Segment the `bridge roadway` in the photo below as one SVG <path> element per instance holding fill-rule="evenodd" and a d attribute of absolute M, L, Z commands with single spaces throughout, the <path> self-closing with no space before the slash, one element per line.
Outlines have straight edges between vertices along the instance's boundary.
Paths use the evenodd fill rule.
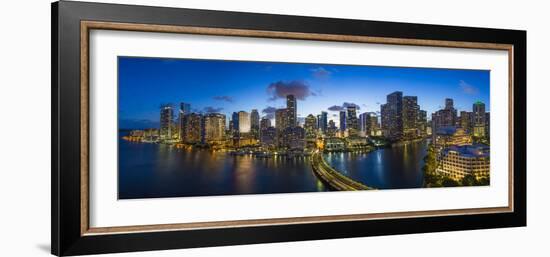
<path fill-rule="evenodd" d="M 330 166 L 324 159 L 321 152 L 318 150 L 312 154 L 312 167 L 317 176 L 330 187 L 334 190 L 343 191 L 373 190 L 374 188 L 369 187 L 342 174 Z"/>

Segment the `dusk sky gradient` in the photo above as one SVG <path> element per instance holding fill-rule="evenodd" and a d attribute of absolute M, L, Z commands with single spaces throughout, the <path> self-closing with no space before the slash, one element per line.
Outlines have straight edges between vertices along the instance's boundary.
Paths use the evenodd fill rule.
<path fill-rule="evenodd" d="M 453 98 L 457 111 L 472 111 L 472 104 L 478 100 L 485 103 L 486 111 L 490 111 L 489 104 L 490 72 L 483 70 L 469 70 L 340 65 L 233 61 L 126 57 L 118 57 L 119 100 L 118 105 L 119 127 L 137 129 L 159 126 L 159 109 L 162 104 L 171 103 L 178 107 L 180 102 L 190 103 L 192 110 L 199 112 L 217 111 L 226 115 L 228 120 L 234 111 L 258 109 L 261 117 L 266 116 L 262 111 L 285 107 L 285 96 L 288 92 L 295 94 L 298 100 L 298 117 L 304 117 L 310 114 L 316 115 L 326 110 L 338 126 L 337 111 L 330 111 L 329 107 L 341 106 L 345 103 L 353 103 L 360 107 L 358 113 L 380 111 L 380 104 L 386 103 L 386 95 L 396 91 L 402 91 L 404 95 L 418 96 L 418 103 L 421 109 L 428 111 L 428 120 L 432 113 L 444 106 L 444 98 Z"/>

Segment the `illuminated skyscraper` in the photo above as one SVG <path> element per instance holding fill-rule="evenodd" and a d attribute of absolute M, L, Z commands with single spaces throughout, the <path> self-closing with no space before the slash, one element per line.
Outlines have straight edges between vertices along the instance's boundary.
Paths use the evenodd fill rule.
<path fill-rule="evenodd" d="M 296 126 L 292 127 L 287 127 L 284 131 L 283 143 L 284 147 L 290 150 L 303 150 L 305 147 L 305 132 L 304 128 Z"/>
<path fill-rule="evenodd" d="M 338 129 L 336 126 L 334 121 L 332 120 L 330 120 L 327 127 L 326 134 L 327 137 L 335 137 Z"/>
<path fill-rule="evenodd" d="M 339 123 L 340 123 L 339 125 L 341 133 L 344 133 L 346 129 L 346 112 L 344 111 L 340 111 L 339 116 Z"/>
<path fill-rule="evenodd" d="M 185 133 L 184 142 L 191 144 L 193 144 L 200 143 L 202 138 L 203 132 L 203 124 L 204 126 L 202 119 L 203 119 L 202 115 L 195 113 L 190 113 L 185 116 L 185 122 L 184 126 L 185 128 L 184 135 Z"/>
<path fill-rule="evenodd" d="M 359 126 L 357 116 L 357 107 L 355 106 L 349 106 L 347 107 L 346 124 L 346 128 L 348 131 L 349 136 L 357 136 L 359 132 Z"/>
<path fill-rule="evenodd" d="M 225 115 L 217 113 L 209 113 L 204 116 L 204 135 L 206 142 L 210 143 L 218 141 L 218 142 L 224 140 L 226 119 Z"/>
<path fill-rule="evenodd" d="M 305 118 L 305 124 L 304 126 L 306 134 L 306 138 L 311 139 L 312 139 L 316 138 L 317 124 L 317 120 L 314 115 L 310 114 Z"/>
<path fill-rule="evenodd" d="M 448 98 L 446 99 L 445 100 L 445 109 L 443 109 L 439 110 L 432 114 L 432 133 L 434 136 L 436 135 L 438 130 L 441 129 L 448 127 L 454 127 L 456 124 L 456 116 L 457 112 L 453 105 L 453 100 Z"/>
<path fill-rule="evenodd" d="M 270 127 L 271 127 L 271 119 L 269 119 L 265 117 L 260 120 L 260 133 L 261 135 L 261 131 L 262 131 Z"/>
<path fill-rule="evenodd" d="M 419 105 L 417 103 L 417 96 L 404 96 L 402 104 L 403 104 L 403 134 L 405 138 L 410 139 L 415 138 L 418 134 L 418 122 L 419 118 L 418 117 L 420 109 Z"/>
<path fill-rule="evenodd" d="M 252 109 L 250 116 L 251 131 L 253 136 L 255 139 L 259 139 L 260 131 L 260 117 L 258 112 L 257 109 Z"/>
<path fill-rule="evenodd" d="M 377 136 L 380 129 L 379 121 L 378 120 L 378 116 L 375 114 L 377 113 L 370 112 L 369 115 L 370 122 L 367 130 L 367 134 L 370 136 Z"/>
<path fill-rule="evenodd" d="M 367 132 L 368 124 L 370 122 L 367 111 L 359 115 L 359 130 L 361 133 L 361 134 L 365 136 L 369 134 Z"/>
<path fill-rule="evenodd" d="M 392 140 L 401 139 L 403 134 L 403 101 L 402 92 L 397 91 L 387 95 L 387 103 L 382 105 L 381 106 L 382 124 L 382 128 L 384 132 L 384 136 Z"/>
<path fill-rule="evenodd" d="M 427 112 L 424 110 L 419 110 L 418 115 L 418 120 L 417 124 L 419 136 L 421 136 L 423 137 L 427 135 L 427 125 L 428 127 L 427 120 Z"/>
<path fill-rule="evenodd" d="M 251 125 L 250 114 L 247 112 L 243 111 L 239 111 L 238 114 L 238 123 L 239 133 L 249 133 L 251 130 Z"/>
<path fill-rule="evenodd" d="M 360 131 L 363 136 L 375 136 L 379 126 L 378 123 L 378 118 L 375 112 L 366 112 L 359 115 L 359 129 Z"/>
<path fill-rule="evenodd" d="M 285 108 L 281 109 L 277 109 L 275 113 L 275 123 L 277 143 L 280 147 L 284 146 L 284 130 L 288 127 L 288 119 L 287 110 L 288 109 Z"/>
<path fill-rule="evenodd" d="M 317 119 L 318 123 L 318 128 L 323 134 L 327 132 L 328 122 L 328 114 L 327 112 L 322 112 L 320 115 L 319 114 Z"/>
<path fill-rule="evenodd" d="M 184 123 L 185 115 L 191 113 L 191 108 L 189 103 L 180 102 L 179 114 L 178 119 L 179 119 L 178 123 L 178 128 L 180 141 L 183 141 L 185 128 L 184 129 L 185 121 Z"/>
<path fill-rule="evenodd" d="M 237 112 L 233 112 L 232 115 L 231 119 L 232 124 L 231 126 L 235 135 L 236 132 L 238 135 L 239 125 L 239 114 Z"/>
<path fill-rule="evenodd" d="M 270 126 L 262 130 L 260 140 L 262 147 L 269 148 L 275 148 L 277 144 L 276 139 L 277 134 L 276 131 L 275 127 Z"/>
<path fill-rule="evenodd" d="M 287 98 L 287 103 L 286 101 L 287 107 L 288 123 L 288 127 L 292 127 L 297 126 L 297 102 L 295 97 L 293 96 L 295 95 L 287 95 L 286 100 Z"/>
<path fill-rule="evenodd" d="M 163 140 L 172 139 L 173 131 L 172 131 L 174 115 L 173 113 L 173 109 L 172 105 L 168 104 L 166 104 L 161 106 L 160 115 L 160 139 Z"/>
<path fill-rule="evenodd" d="M 478 101 L 473 104 L 473 135 L 476 137 L 485 137 L 486 116 L 485 109 L 485 104 L 482 102 Z"/>
<path fill-rule="evenodd" d="M 461 111 L 460 114 L 460 127 L 462 128 L 469 133 L 473 132 L 472 131 L 472 118 L 473 116 L 471 112 L 465 111 Z"/>

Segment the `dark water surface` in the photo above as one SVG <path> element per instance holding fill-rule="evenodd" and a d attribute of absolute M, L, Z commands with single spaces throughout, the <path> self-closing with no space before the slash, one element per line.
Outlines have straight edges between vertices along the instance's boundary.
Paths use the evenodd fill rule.
<path fill-rule="evenodd" d="M 310 161 L 307 157 L 288 159 L 284 157 L 257 158 L 250 155 L 234 156 L 224 152 L 216 152 L 202 149 L 186 150 L 167 145 L 129 142 L 119 139 L 119 199 L 196 196 L 307 192 L 327 191 L 326 187 L 315 176 L 311 167 Z M 402 146 L 377 150 L 369 154 L 339 153 L 326 154 L 325 157 L 330 164 L 347 175 L 370 186 L 382 189 L 421 187 L 423 178 L 421 170 L 422 160 L 426 152 L 426 144 L 421 142 Z"/>
<path fill-rule="evenodd" d="M 427 151 L 427 142 L 421 141 L 393 147 L 379 149 L 367 154 L 357 153 L 329 153 L 325 154 L 325 158 L 329 164 L 337 170 L 353 179 L 375 188 L 380 189 L 391 189 L 414 188 L 422 187 L 424 178 L 422 170 L 424 163 L 423 159 Z"/>

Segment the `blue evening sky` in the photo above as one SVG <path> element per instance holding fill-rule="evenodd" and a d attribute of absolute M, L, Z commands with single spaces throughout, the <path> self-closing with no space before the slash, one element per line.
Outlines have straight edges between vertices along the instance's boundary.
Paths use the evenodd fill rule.
<path fill-rule="evenodd" d="M 386 103 L 386 95 L 396 91 L 402 91 L 404 96 L 410 95 L 417 96 L 420 109 L 428 111 L 428 117 L 443 106 L 445 98 L 452 98 L 458 111 L 466 110 L 471 112 L 473 103 L 478 100 L 486 103 L 486 110 L 489 111 L 489 97 L 490 71 L 468 70 L 340 65 L 233 61 L 124 57 L 118 57 L 119 75 L 119 128 L 142 128 L 159 126 L 159 108 L 162 104 L 171 103 L 178 107 L 179 102 L 190 102 L 192 110 L 199 112 L 217 111 L 226 114 L 228 119 L 234 111 L 258 109 L 262 117 L 268 115 L 273 108 L 268 107 L 283 108 L 285 105 L 285 95 L 292 92 L 298 99 L 298 117 L 304 117 L 310 114 L 316 115 L 326 110 L 338 126 L 337 111 L 330 111 L 328 107 L 342 106 L 346 103 L 356 104 L 361 109 L 357 112 L 380 112 L 380 104 Z"/>

